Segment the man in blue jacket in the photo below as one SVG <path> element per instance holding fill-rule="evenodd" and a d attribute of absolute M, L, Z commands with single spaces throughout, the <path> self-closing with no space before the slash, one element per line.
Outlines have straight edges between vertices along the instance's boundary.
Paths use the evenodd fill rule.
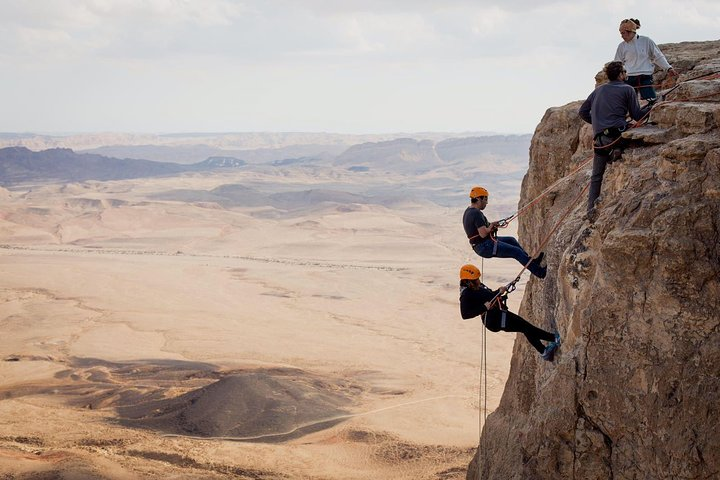
<path fill-rule="evenodd" d="M 614 61 L 607 64 L 604 70 L 610 82 L 598 87 L 592 92 L 579 109 L 579 116 L 586 122 L 592 124 L 594 137 L 594 157 L 587 208 L 588 216 L 592 218 L 595 208 L 595 203 L 600 193 L 603 175 L 607 164 L 619 159 L 622 154 L 622 132 L 626 130 L 629 124 L 627 118 L 628 114 L 634 120 L 639 120 L 649 113 L 651 105 L 641 108 L 634 88 L 624 83 L 627 73 L 621 61 Z"/>

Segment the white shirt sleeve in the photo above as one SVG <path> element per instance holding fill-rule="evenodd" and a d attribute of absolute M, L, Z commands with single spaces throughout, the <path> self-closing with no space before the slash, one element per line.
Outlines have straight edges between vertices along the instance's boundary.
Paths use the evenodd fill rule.
<path fill-rule="evenodd" d="M 648 42 L 648 57 L 652 59 L 654 64 L 661 68 L 665 70 L 672 68 L 664 55 L 653 41 L 645 36 Z"/>
<path fill-rule="evenodd" d="M 619 61 L 624 62 L 623 42 L 618 45 L 615 55 L 614 60 L 615 61 Z"/>

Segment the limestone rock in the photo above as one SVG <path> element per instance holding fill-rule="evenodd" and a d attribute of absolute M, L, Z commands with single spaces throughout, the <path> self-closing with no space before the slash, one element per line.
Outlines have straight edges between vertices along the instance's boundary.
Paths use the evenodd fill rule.
<path fill-rule="evenodd" d="M 622 133 L 624 137 L 631 140 L 636 140 L 648 145 L 653 144 L 665 144 L 683 137 L 684 136 L 677 127 L 673 125 L 667 128 L 662 128 L 650 125 L 644 125 Z"/>
<path fill-rule="evenodd" d="M 660 103 L 652 112 L 652 119 L 662 128 L 667 128 L 676 127 L 680 132 L 688 135 L 698 133 L 704 133 L 717 128 L 720 124 L 720 103 L 711 103 L 689 102 L 672 101 L 667 103 Z M 720 101 L 720 82 L 718 82 L 716 87 L 717 95 L 717 101 Z"/>
<path fill-rule="evenodd" d="M 714 79 L 687 81 L 652 112 L 658 125 L 628 132 L 628 136 L 647 144 L 626 150 L 622 161 L 609 165 L 605 173 L 597 219 L 592 225 L 584 217 L 589 164 L 592 154 L 590 131 L 577 116 L 578 102 L 549 109 L 532 137 L 530 166 L 523 183 L 521 207 L 555 183 L 552 191 L 520 216 L 519 233 L 522 243 L 532 250 L 541 243 L 546 233 L 569 211 L 545 248 L 549 274 L 544 280 L 530 279 L 519 311 L 528 321 L 547 329 L 557 329 L 564 339 L 554 363 L 544 362 L 523 339 L 515 342 L 510 374 L 498 409 L 489 416 L 482 438 L 482 448 L 469 467 L 467 479 L 673 479 L 718 478 L 720 474 L 720 238 L 720 96 L 704 95 L 720 87 Z M 662 46 L 672 64 L 681 70 L 680 83 L 693 72 L 707 71 L 720 64 L 720 41 Z M 555 181 L 585 165 L 578 173 L 560 183 Z"/>

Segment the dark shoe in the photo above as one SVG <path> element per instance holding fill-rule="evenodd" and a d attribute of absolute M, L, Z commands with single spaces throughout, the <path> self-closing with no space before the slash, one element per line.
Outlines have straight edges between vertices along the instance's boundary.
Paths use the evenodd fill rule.
<path fill-rule="evenodd" d="M 542 279 L 546 277 L 547 273 L 547 267 L 538 267 L 538 269 L 536 273 L 534 273 L 538 278 Z"/>
<path fill-rule="evenodd" d="M 594 224 L 594 223 L 598 216 L 598 212 L 597 208 L 593 208 L 593 209 L 587 212 L 583 219 L 583 220 L 587 220 L 591 225 Z"/>
<path fill-rule="evenodd" d="M 614 148 L 610 153 L 609 163 L 611 163 L 622 160 L 622 155 L 623 151 L 619 148 Z"/>
<path fill-rule="evenodd" d="M 539 266 L 541 266 L 541 264 L 544 258 L 544 252 L 540 252 L 537 257 L 536 257 L 531 261 L 535 264 Z"/>
<path fill-rule="evenodd" d="M 553 361 L 555 351 L 559 345 L 554 342 L 550 342 L 546 347 L 545 350 L 542 355 L 542 358 L 547 361 Z"/>

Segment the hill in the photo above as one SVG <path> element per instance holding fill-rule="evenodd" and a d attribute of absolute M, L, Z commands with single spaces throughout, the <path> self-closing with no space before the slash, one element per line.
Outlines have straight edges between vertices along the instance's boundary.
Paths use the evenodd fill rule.
<path fill-rule="evenodd" d="M 239 373 L 225 377 L 209 385 L 174 398 L 144 402 L 135 405 L 117 408 L 123 423 L 129 426 L 148 428 L 166 433 L 205 437 L 234 437 L 238 438 L 255 437 L 255 441 L 278 441 L 301 436 L 319 428 L 327 428 L 328 424 L 339 423 L 339 418 L 348 413 L 342 409 L 351 403 L 345 396 L 333 392 L 331 386 L 313 377 L 297 372 L 280 372 L 270 373 L 258 371 Z"/>
<path fill-rule="evenodd" d="M 8 186 L 25 183 L 79 182 L 89 180 L 113 180 L 160 176 L 177 175 L 185 172 L 210 170 L 218 168 L 237 167 L 244 165 L 244 161 L 235 158 L 223 157 L 212 157 L 202 162 L 190 165 L 180 165 L 176 163 L 131 159 L 121 159 L 92 154 L 79 154 L 69 149 L 59 148 L 34 152 L 24 147 L 9 147 L 0 149 L 0 185 Z"/>

